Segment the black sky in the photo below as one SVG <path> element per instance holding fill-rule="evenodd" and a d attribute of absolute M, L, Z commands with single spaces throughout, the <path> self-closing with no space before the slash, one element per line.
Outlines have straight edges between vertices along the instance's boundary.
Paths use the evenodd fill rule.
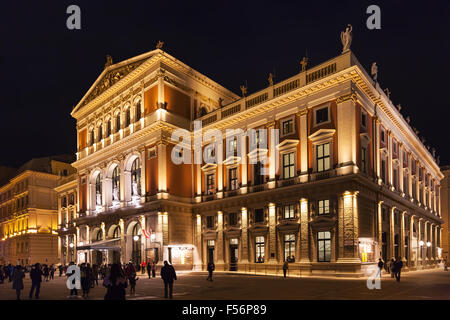
<path fill-rule="evenodd" d="M 402 114 L 411 116 L 411 122 L 426 139 L 426 144 L 436 147 L 442 164 L 450 164 L 449 137 L 449 125 L 450 25 L 450 0 L 419 2 L 395 1 L 339 1 L 251 2 L 211 1 L 207 3 L 164 1 L 96 1 L 18 1 L 3 3 L 0 13 L 0 108 L 0 136 L 2 140 L 0 151 L 0 164 L 18 166 L 34 157 L 75 152 L 76 146 L 75 121 L 70 117 L 70 112 L 103 70 L 107 54 L 111 54 L 115 63 L 154 49 L 157 40 L 165 41 L 164 49 L 175 57 L 238 94 L 239 86 L 247 80 L 249 94 L 266 86 L 268 73 L 275 70 L 276 83 L 299 72 L 299 61 L 306 51 L 313 66 L 340 54 L 342 48 L 339 35 L 348 23 L 353 25 L 352 50 L 368 72 L 372 61 L 378 61 L 380 86 L 390 88 L 393 104 L 402 103 Z M 82 15 L 81 30 L 67 30 L 66 25 L 66 8 L 72 4 L 80 5 Z M 381 7 L 381 30 L 368 30 L 366 26 L 366 7 L 375 3 Z"/>

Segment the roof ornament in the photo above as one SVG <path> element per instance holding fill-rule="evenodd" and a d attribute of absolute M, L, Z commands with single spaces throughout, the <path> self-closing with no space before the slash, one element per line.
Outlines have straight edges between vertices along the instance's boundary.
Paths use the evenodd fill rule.
<path fill-rule="evenodd" d="M 161 41 L 159 40 L 156 45 L 156 49 L 162 49 L 163 45 L 164 45 L 164 41 Z"/>
<path fill-rule="evenodd" d="M 384 90 L 384 91 L 386 94 L 388 98 L 389 99 L 390 99 L 391 91 L 387 88 L 385 89 Z"/>
<path fill-rule="evenodd" d="M 411 120 L 410 116 L 407 116 L 406 119 L 407 123 L 409 124 Z"/>
<path fill-rule="evenodd" d="M 243 97 L 245 97 L 247 93 L 247 86 L 243 85 L 240 86 L 240 87 L 242 94 Z"/>
<path fill-rule="evenodd" d="M 373 62 L 371 68 L 371 75 L 374 81 L 377 82 L 378 70 L 378 65 L 377 67 L 376 62 Z"/>
<path fill-rule="evenodd" d="M 398 111 L 400 112 L 402 108 L 401 104 L 398 104 L 397 107 Z"/>
<path fill-rule="evenodd" d="M 268 78 L 269 86 L 273 86 L 273 74 L 271 73 L 270 72 Z"/>
<path fill-rule="evenodd" d="M 111 56 L 109 55 L 107 55 L 106 58 L 105 69 L 113 64 L 113 60 Z"/>
<path fill-rule="evenodd" d="M 436 150 L 433 146 L 432 151 L 432 155 L 435 159 L 436 157 Z"/>
<path fill-rule="evenodd" d="M 344 31 L 341 32 L 341 41 L 343 46 L 343 50 L 342 53 L 344 53 L 350 50 L 350 48 L 352 40 L 352 25 L 350 24 L 348 24 L 344 33 Z"/>
<path fill-rule="evenodd" d="M 304 72 L 302 71 L 306 71 L 306 67 L 308 63 L 309 58 L 305 56 L 306 57 L 303 57 L 301 61 L 300 62 L 300 63 L 302 67 L 301 71 Z"/>

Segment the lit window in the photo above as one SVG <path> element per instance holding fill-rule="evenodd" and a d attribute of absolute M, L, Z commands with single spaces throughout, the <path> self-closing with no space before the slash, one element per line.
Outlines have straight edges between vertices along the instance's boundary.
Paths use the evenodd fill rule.
<path fill-rule="evenodd" d="M 288 204 L 290 205 L 285 205 L 283 208 L 284 213 L 283 215 L 285 219 L 290 219 L 295 217 L 295 209 L 294 204 Z"/>
<path fill-rule="evenodd" d="M 317 145 L 316 150 L 317 170 L 318 172 L 325 171 L 330 169 L 330 143 L 324 143 L 326 144 Z"/>
<path fill-rule="evenodd" d="M 287 234 L 285 235 L 284 236 L 284 260 L 290 262 L 294 262 L 293 260 L 295 259 L 294 255 L 295 251 L 295 235 L 293 234 Z"/>
<path fill-rule="evenodd" d="M 317 240 L 318 254 L 318 262 L 330 262 L 331 260 L 331 234 L 328 230 L 324 232 L 318 232 Z"/>
<path fill-rule="evenodd" d="M 319 200 L 318 203 L 318 214 L 320 215 L 325 214 L 329 214 L 330 212 L 329 200 Z"/>
<path fill-rule="evenodd" d="M 294 154 L 292 151 L 291 153 L 283 154 L 283 177 L 284 179 L 293 178 L 294 176 Z"/>
<path fill-rule="evenodd" d="M 109 120 L 107 121 L 106 130 L 106 135 L 108 138 L 111 134 L 111 120 Z"/>
<path fill-rule="evenodd" d="M 113 201 L 120 201 L 120 174 L 118 166 L 117 165 L 113 171 L 112 178 L 112 197 Z"/>
<path fill-rule="evenodd" d="M 141 183 L 141 169 L 140 160 L 141 159 L 137 158 L 133 161 L 131 169 L 131 192 L 132 196 L 138 196 L 140 195 Z"/>
<path fill-rule="evenodd" d="M 255 250 L 256 248 L 255 257 L 255 262 L 258 263 L 263 263 L 265 258 L 265 245 L 264 236 L 257 236 L 255 239 Z"/>
<path fill-rule="evenodd" d="M 213 194 L 215 191 L 215 179 L 214 174 L 208 174 L 207 177 L 207 193 L 209 194 Z"/>
<path fill-rule="evenodd" d="M 230 169 L 229 170 L 229 174 L 230 190 L 234 190 L 238 189 L 237 169 L 238 168 L 232 168 Z"/>
<path fill-rule="evenodd" d="M 141 117 L 141 104 L 139 101 L 136 106 L 135 115 L 136 115 L 135 120 L 135 121 L 139 121 Z"/>
<path fill-rule="evenodd" d="M 116 133 L 120 130 L 121 126 L 120 115 L 119 113 L 116 117 L 115 131 Z"/>

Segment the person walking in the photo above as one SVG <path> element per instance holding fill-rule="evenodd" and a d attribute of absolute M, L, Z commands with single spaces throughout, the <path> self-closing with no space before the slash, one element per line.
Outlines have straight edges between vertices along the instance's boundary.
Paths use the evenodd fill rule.
<path fill-rule="evenodd" d="M 54 277 L 55 269 L 54 265 L 51 265 L 50 270 L 50 279 L 52 279 L 53 281 Z"/>
<path fill-rule="evenodd" d="M 92 286 L 90 287 L 94 288 L 94 283 L 97 287 L 98 285 L 98 274 L 99 272 L 98 267 L 95 263 L 92 267 Z"/>
<path fill-rule="evenodd" d="M 381 258 L 379 258 L 378 265 L 378 275 L 376 276 L 381 277 L 381 272 L 383 268 L 384 264 L 384 263 Z"/>
<path fill-rule="evenodd" d="M 49 280 L 49 269 L 48 265 L 45 264 L 44 267 L 44 278 L 47 283 Z"/>
<path fill-rule="evenodd" d="M 172 299 L 173 297 L 173 284 L 174 280 L 177 280 L 177 278 L 175 270 L 173 266 L 171 265 L 166 261 L 164 261 L 164 265 L 161 269 L 161 277 L 164 283 L 164 290 L 165 298 L 169 298 Z"/>
<path fill-rule="evenodd" d="M 141 273 L 144 274 L 145 274 L 146 268 L 146 262 L 144 261 L 142 261 L 141 266 Z"/>
<path fill-rule="evenodd" d="M 82 294 L 83 298 L 88 299 L 89 297 L 89 293 L 91 286 L 91 275 L 92 271 L 88 262 L 87 266 L 84 262 L 81 266 L 81 278 Z"/>
<path fill-rule="evenodd" d="M 134 273 L 128 278 L 130 285 L 130 294 L 134 294 L 135 292 L 136 283 L 139 278 L 136 275 L 136 273 Z"/>
<path fill-rule="evenodd" d="M 157 262 L 153 261 L 151 266 L 152 272 L 152 278 L 155 278 L 156 274 L 156 263 Z"/>
<path fill-rule="evenodd" d="M 394 278 L 394 272 L 395 262 L 393 258 L 392 258 L 390 262 L 389 263 L 389 269 L 391 276 L 391 278 Z"/>
<path fill-rule="evenodd" d="M 448 271 L 448 264 L 447 257 L 445 257 L 443 261 L 444 267 L 444 271 Z"/>
<path fill-rule="evenodd" d="M 147 270 L 148 278 L 151 279 L 152 263 L 152 262 L 150 259 L 147 264 L 147 268 L 146 266 Z"/>
<path fill-rule="evenodd" d="M 35 298 L 39 300 L 40 287 L 42 280 L 42 271 L 39 264 L 37 262 L 36 264 L 32 266 L 32 268 L 30 272 L 30 276 L 32 283 L 29 295 L 29 299 L 32 299 L 33 293 L 35 290 Z"/>
<path fill-rule="evenodd" d="M 20 300 L 21 292 L 22 291 L 24 287 L 23 283 L 23 279 L 25 276 L 21 266 L 19 265 L 17 265 L 14 271 L 13 277 L 12 280 L 13 284 L 12 288 L 16 290 L 17 301 L 18 300 Z"/>
<path fill-rule="evenodd" d="M 63 270 L 63 266 L 61 265 L 60 264 L 58 268 L 59 272 L 59 277 L 63 276 L 62 275 Z"/>
<path fill-rule="evenodd" d="M 400 281 L 401 271 L 401 270 L 403 266 L 403 262 L 402 262 L 400 257 L 397 257 L 395 262 L 394 263 L 394 274 L 397 281 L 398 282 Z"/>
<path fill-rule="evenodd" d="M 288 258 L 287 258 L 284 263 L 283 266 L 283 270 L 284 278 L 286 278 L 286 276 L 288 269 L 289 265 L 288 264 Z"/>
<path fill-rule="evenodd" d="M 127 286 L 127 281 L 125 277 L 124 273 L 120 265 L 115 263 L 111 265 L 111 269 L 108 275 L 106 275 L 104 279 L 103 284 L 107 289 L 104 299 L 107 300 L 125 300 L 125 293 L 126 295 L 125 289 Z"/>
<path fill-rule="evenodd" d="M 215 269 L 215 265 L 212 261 L 208 263 L 207 268 L 208 272 L 208 276 L 206 280 L 213 281 L 213 272 Z"/>
<path fill-rule="evenodd" d="M 8 266 L 8 271 L 9 269 L 8 274 L 9 282 L 12 282 L 14 270 L 14 268 L 10 263 Z"/>

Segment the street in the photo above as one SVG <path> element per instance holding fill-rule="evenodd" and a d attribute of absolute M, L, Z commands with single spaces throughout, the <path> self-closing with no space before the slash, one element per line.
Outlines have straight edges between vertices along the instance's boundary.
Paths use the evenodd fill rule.
<path fill-rule="evenodd" d="M 206 281 L 207 274 L 201 272 L 179 273 L 178 278 L 174 285 L 174 299 L 193 300 L 243 300 L 247 299 L 258 300 L 280 299 L 285 300 L 309 299 L 316 300 L 339 299 L 385 299 L 390 300 L 401 299 L 426 299 L 450 299 L 450 272 L 445 272 L 441 269 L 410 272 L 402 274 L 401 282 L 397 282 L 388 275 L 383 275 L 380 290 L 367 288 L 365 278 L 355 279 L 312 277 L 288 277 L 248 275 L 223 273 L 214 273 L 214 282 Z M 163 299 L 163 283 L 159 276 L 153 279 L 148 279 L 146 275 L 139 275 L 135 294 L 130 295 L 128 287 L 126 300 L 142 300 Z M 66 276 L 59 277 L 57 272 L 54 280 L 42 283 L 40 300 L 63 300 L 68 299 L 69 290 L 65 287 Z M 0 300 L 15 300 L 15 292 L 12 288 L 12 284 L 6 281 L 0 287 Z M 106 290 L 99 279 L 99 286 L 90 290 L 89 300 L 103 300 Z M 28 299 L 28 295 L 31 285 L 29 274 L 26 274 L 22 299 Z M 79 290 L 79 300 L 83 299 Z"/>

